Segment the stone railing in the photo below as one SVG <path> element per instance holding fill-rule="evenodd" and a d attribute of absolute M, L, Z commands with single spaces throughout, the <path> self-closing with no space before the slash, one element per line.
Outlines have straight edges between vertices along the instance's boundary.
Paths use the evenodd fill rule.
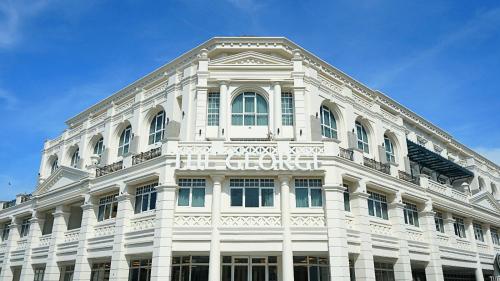
<path fill-rule="evenodd" d="M 353 161 L 354 159 L 354 154 L 353 150 L 350 149 L 346 149 L 339 147 L 339 157 Z"/>
<path fill-rule="evenodd" d="M 97 224 L 94 228 L 94 237 L 96 237 L 109 236 L 114 235 L 115 229 L 115 220 L 113 219 L 109 221 L 104 221 Z"/>
<path fill-rule="evenodd" d="M 406 231 L 408 236 L 408 240 L 420 242 L 422 242 L 424 241 L 423 232 L 422 230 L 411 227 L 406 227 Z"/>
<path fill-rule="evenodd" d="M 490 252 L 489 248 L 487 244 L 483 242 L 476 241 L 476 243 L 477 249 L 479 253 L 484 253 L 489 254 Z"/>
<path fill-rule="evenodd" d="M 80 228 L 76 229 L 73 229 L 65 232 L 64 235 L 64 242 L 71 242 L 78 241 L 79 239 L 80 232 Z"/>
<path fill-rule="evenodd" d="M 50 245 L 51 237 L 52 239 L 52 234 L 48 234 L 41 236 L 39 242 L 39 246 L 42 247 L 48 246 Z"/>
<path fill-rule="evenodd" d="M 245 155 L 250 155 L 259 156 L 263 154 L 270 154 L 274 155 L 278 154 L 278 148 L 276 143 L 272 142 L 228 142 L 224 144 L 224 154 Z"/>
<path fill-rule="evenodd" d="M 419 183 L 419 178 L 411 175 L 412 174 L 407 173 L 403 171 L 398 171 L 398 175 L 399 179 L 401 179 L 418 185 Z"/>
<path fill-rule="evenodd" d="M 176 214 L 175 218 L 174 219 L 174 225 L 178 227 L 183 227 L 187 226 L 192 227 L 196 227 L 211 226 L 211 218 L 210 214 Z"/>
<path fill-rule="evenodd" d="M 365 158 L 364 156 L 363 161 L 364 166 L 374 169 L 387 174 L 390 174 L 390 165 L 388 164 L 384 164 L 382 163 L 366 157 Z"/>
<path fill-rule="evenodd" d="M 388 236 L 392 236 L 392 225 L 388 222 L 383 221 L 376 219 L 371 219 L 370 222 L 370 229 L 372 233 L 372 234 L 376 234 Z"/>
<path fill-rule="evenodd" d="M 294 155 L 296 154 L 308 156 L 313 155 L 320 155 L 324 153 L 325 153 L 324 143 L 290 143 L 289 152 L 289 154 Z"/>
<path fill-rule="evenodd" d="M 96 169 L 96 177 L 98 177 L 106 175 L 120 170 L 123 169 L 123 161 L 119 161 Z"/>
<path fill-rule="evenodd" d="M 176 152 L 180 154 L 206 154 L 211 152 L 212 148 L 212 146 L 210 142 L 179 142 Z"/>
<path fill-rule="evenodd" d="M 428 186 L 430 190 L 447 197 L 452 198 L 465 203 L 468 203 L 469 196 L 465 193 L 455 189 L 439 183 L 429 179 L 428 182 Z"/>
<path fill-rule="evenodd" d="M 325 218 L 323 214 L 294 214 L 290 216 L 290 220 L 291 226 L 298 227 L 323 227 L 326 225 Z"/>
<path fill-rule="evenodd" d="M 471 251 L 472 249 L 472 243 L 468 240 L 461 238 L 456 238 L 456 245 L 458 249 L 466 250 Z"/>
<path fill-rule="evenodd" d="M 243 214 L 223 214 L 221 217 L 221 225 L 228 227 L 281 227 L 281 216 L 278 214 L 259 214 L 255 215 Z"/>
<path fill-rule="evenodd" d="M 132 156 L 132 165 L 140 164 L 141 163 L 155 158 L 161 156 L 162 149 L 160 147 L 149 150 L 150 151 L 144 152 L 143 152 L 139 154 Z"/>
<path fill-rule="evenodd" d="M 27 246 L 28 242 L 27 244 L 27 238 L 24 238 L 18 241 L 17 242 L 17 249 L 15 250 L 25 250 Z"/>
<path fill-rule="evenodd" d="M 439 232 L 436 234 L 436 238 L 437 240 L 439 245 L 442 246 L 449 246 L 450 240 L 449 236 L 443 233 Z"/>
<path fill-rule="evenodd" d="M 153 212 L 152 213 L 147 215 L 143 217 L 135 218 L 131 221 L 130 230 L 133 231 L 139 231 L 154 228 L 156 223 L 156 214 L 157 213 Z"/>

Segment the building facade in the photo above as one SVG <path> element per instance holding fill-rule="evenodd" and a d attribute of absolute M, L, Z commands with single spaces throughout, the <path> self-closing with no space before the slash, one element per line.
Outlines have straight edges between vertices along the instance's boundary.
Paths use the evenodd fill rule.
<path fill-rule="evenodd" d="M 0 215 L 1 242 L 0 247 L 0 280 L 27 281 L 102 281 L 106 280 L 223 281 L 415 280 L 420 281 L 488 280 L 493 273 L 494 258 L 500 251 L 499 233 L 500 229 L 500 168 L 458 142 L 448 134 L 380 92 L 368 88 L 285 38 L 252 37 L 212 38 L 67 121 L 68 128 L 60 136 L 45 143 L 39 173 L 39 181 L 32 195 L 18 195 L 15 201 L 4 202 Z"/>

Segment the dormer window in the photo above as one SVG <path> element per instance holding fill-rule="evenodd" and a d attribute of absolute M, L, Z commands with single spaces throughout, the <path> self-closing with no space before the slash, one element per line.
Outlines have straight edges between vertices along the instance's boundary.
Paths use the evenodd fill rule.
<path fill-rule="evenodd" d="M 94 155 L 96 155 L 101 156 L 103 151 L 104 146 L 103 143 L 103 139 L 102 137 L 95 143 L 93 151 Z"/>
<path fill-rule="evenodd" d="M 321 129 L 322 135 L 323 137 L 337 139 L 337 126 L 335 117 L 332 112 L 329 108 L 325 106 L 321 106 Z"/>
<path fill-rule="evenodd" d="M 164 136 L 165 124 L 165 112 L 161 111 L 153 118 L 150 124 L 149 137 L 149 144 L 153 144 L 159 142 L 161 142 Z"/>
<path fill-rule="evenodd" d="M 71 167 L 76 168 L 78 164 L 80 158 L 79 153 L 79 148 L 77 148 L 73 153 L 71 159 Z"/>
<path fill-rule="evenodd" d="M 253 92 L 245 92 L 238 95 L 234 100 L 232 104 L 232 125 L 237 126 L 268 126 L 268 108 L 266 100 L 260 95 Z"/>
<path fill-rule="evenodd" d="M 361 123 L 356 121 L 355 126 L 356 124 L 357 136 L 357 145 L 358 149 L 359 149 L 366 153 L 369 153 L 369 146 L 368 135 L 365 128 Z"/>
<path fill-rule="evenodd" d="M 130 148 L 131 134 L 131 127 L 130 125 L 124 129 L 120 137 L 119 142 L 118 152 L 118 156 L 122 156 L 128 153 Z"/>

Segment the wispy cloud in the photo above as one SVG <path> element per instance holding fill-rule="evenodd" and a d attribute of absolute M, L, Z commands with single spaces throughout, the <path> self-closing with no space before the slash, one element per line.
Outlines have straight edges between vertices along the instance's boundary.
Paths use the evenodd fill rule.
<path fill-rule="evenodd" d="M 500 165 L 500 147 L 498 148 L 488 148 L 481 147 L 473 149 L 488 159 L 494 162 L 499 165 Z"/>
<path fill-rule="evenodd" d="M 6 90 L 1 88 L 0 89 L 0 108 L 6 109 L 9 110 L 14 109 L 18 101 L 16 97 Z"/>

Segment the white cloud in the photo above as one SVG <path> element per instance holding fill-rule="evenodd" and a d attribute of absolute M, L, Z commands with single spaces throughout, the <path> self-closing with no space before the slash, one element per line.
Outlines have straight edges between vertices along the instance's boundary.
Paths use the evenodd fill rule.
<path fill-rule="evenodd" d="M 500 148 L 488 148 L 481 147 L 474 149 L 474 150 L 488 159 L 494 162 L 499 165 L 500 165 Z"/>

